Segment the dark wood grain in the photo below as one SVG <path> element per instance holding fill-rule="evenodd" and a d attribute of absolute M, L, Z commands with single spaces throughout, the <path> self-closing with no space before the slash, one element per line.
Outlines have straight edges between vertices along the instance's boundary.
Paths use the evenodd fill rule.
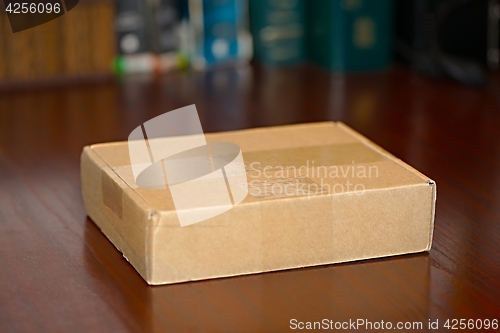
<path fill-rule="evenodd" d="M 475 89 L 444 81 L 434 81 L 421 77 L 402 67 L 396 67 L 387 72 L 341 77 L 308 67 L 274 70 L 253 67 L 204 73 L 174 73 L 154 80 L 137 77 L 114 83 L 93 84 L 0 94 L 0 332 L 63 331 L 150 332 L 227 332 L 288 331 L 291 318 L 303 321 L 316 321 L 328 318 L 337 321 L 362 318 L 374 321 L 422 321 L 426 327 L 428 320 L 500 318 L 500 77 L 494 77 L 490 88 Z M 341 120 L 438 182 L 438 197 L 433 249 L 429 253 L 166 286 L 149 287 L 86 215 L 80 194 L 79 155 L 85 144 L 125 139 L 137 125 L 159 114 L 193 103 L 197 105 L 205 132 L 232 130 L 253 127 L 330 120 Z"/>

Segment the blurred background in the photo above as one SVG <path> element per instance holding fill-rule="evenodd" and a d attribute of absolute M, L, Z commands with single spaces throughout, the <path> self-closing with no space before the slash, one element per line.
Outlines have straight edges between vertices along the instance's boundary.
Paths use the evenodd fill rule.
<path fill-rule="evenodd" d="M 500 135 L 499 0 L 80 0 L 72 10 L 46 23 L 13 34 L 5 7 L 0 4 L 0 230 L 0 259 L 8 267 L 0 272 L 0 297 L 10 301 L 10 317 L 39 331 L 42 324 L 77 327 L 129 327 L 141 332 L 150 326 L 167 327 L 172 322 L 185 319 L 194 331 L 209 319 L 214 323 L 229 323 L 236 332 L 243 322 L 278 328 L 287 323 L 285 316 L 306 313 L 303 319 L 326 316 L 369 308 L 375 319 L 427 320 L 432 318 L 500 318 Z M 162 287 L 149 289 L 92 222 L 82 207 L 79 158 L 85 144 L 125 140 L 133 129 L 152 117 L 195 103 L 205 132 L 210 132 L 318 121 L 341 121 L 437 182 L 438 194 L 433 248 L 428 254 L 390 259 L 385 263 L 358 263 L 307 270 Z M 186 320 L 201 305 L 200 317 Z M 250 294 L 267 296 L 252 301 Z M 255 321 L 261 312 L 268 317 Z"/>
<path fill-rule="evenodd" d="M 0 17 L 0 91 L 95 81 L 140 74 L 142 78 L 168 75 L 175 71 L 204 71 L 245 65 L 253 63 L 264 68 L 287 68 L 309 64 L 329 73 L 363 73 L 387 69 L 396 62 L 402 63 L 429 77 L 451 79 L 467 85 L 487 85 L 490 73 L 499 69 L 499 20 L 500 12 L 498 0 L 225 0 L 81 0 L 76 7 L 62 16 L 39 26 L 13 33 L 4 7 Z"/>

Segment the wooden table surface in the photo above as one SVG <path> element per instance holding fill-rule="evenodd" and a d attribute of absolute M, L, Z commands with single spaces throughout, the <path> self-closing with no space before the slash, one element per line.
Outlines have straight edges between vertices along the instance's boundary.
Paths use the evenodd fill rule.
<path fill-rule="evenodd" d="M 174 73 L 156 80 L 137 77 L 122 82 L 0 93 L 0 332 L 77 331 L 132 332 L 278 332 L 290 330 L 290 319 L 303 322 L 327 319 L 340 322 L 361 319 L 377 322 L 422 322 L 425 331 L 429 320 L 439 319 L 440 329 L 447 319 L 500 319 L 500 78 L 495 76 L 489 88 L 470 88 L 446 81 L 433 81 L 397 66 L 387 72 L 340 77 L 310 67 L 276 70 L 266 70 L 255 67 L 204 73 Z M 124 140 L 137 125 L 159 114 L 193 103 L 197 105 L 205 132 L 232 130 L 254 127 L 329 120 L 341 120 L 436 181 L 438 196 L 433 248 L 430 252 L 382 259 L 155 287 L 149 287 L 86 215 L 80 194 L 79 155 L 84 145 L 100 142 Z"/>

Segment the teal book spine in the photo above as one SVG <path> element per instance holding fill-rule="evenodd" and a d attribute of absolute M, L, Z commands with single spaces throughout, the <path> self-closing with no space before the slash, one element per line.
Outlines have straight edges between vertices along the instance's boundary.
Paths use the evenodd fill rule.
<path fill-rule="evenodd" d="M 393 0 L 314 0 L 307 2 L 307 21 L 308 31 L 307 56 L 310 61 L 331 70 L 341 72 L 350 72 L 376 70 L 388 67 L 392 63 L 393 15 Z"/>
<path fill-rule="evenodd" d="M 305 59 L 305 0 L 250 0 L 250 25 L 254 43 L 254 54 L 257 61 L 266 65 L 278 66 L 295 64 Z"/>
<path fill-rule="evenodd" d="M 191 62 L 194 68 L 199 69 L 213 68 L 223 66 L 249 63 L 252 53 L 252 46 L 250 33 L 248 30 L 248 4 L 247 0 L 188 0 L 189 13 L 190 47 Z"/>

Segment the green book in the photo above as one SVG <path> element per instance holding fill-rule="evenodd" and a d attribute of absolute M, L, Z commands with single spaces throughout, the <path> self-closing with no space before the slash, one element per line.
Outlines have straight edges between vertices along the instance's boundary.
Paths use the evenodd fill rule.
<path fill-rule="evenodd" d="M 254 47 L 254 53 L 257 60 L 264 64 L 273 66 L 290 65 L 302 61 L 305 57 L 305 0 L 250 0 L 250 24 L 253 37 Z"/>
<path fill-rule="evenodd" d="M 307 2 L 307 18 L 308 34 L 307 47 L 308 59 L 314 63 L 331 70 L 349 72 L 381 69 L 389 66 L 392 60 L 392 37 L 393 1 L 389 0 L 315 0 Z"/>

